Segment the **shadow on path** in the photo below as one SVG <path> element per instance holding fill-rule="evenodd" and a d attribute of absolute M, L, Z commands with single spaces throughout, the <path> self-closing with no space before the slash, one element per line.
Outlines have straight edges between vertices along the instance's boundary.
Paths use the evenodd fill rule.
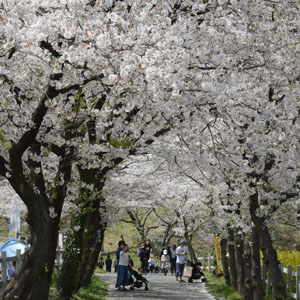
<path fill-rule="evenodd" d="M 136 289 L 133 291 L 123 292 L 125 291 L 116 291 L 114 288 L 116 280 L 116 274 L 112 273 L 107 273 L 103 274 L 99 274 L 102 280 L 110 284 L 109 297 L 108 295 L 107 300 L 118 299 L 118 298 L 126 300 L 146 300 L 148 299 L 163 300 L 215 300 L 215 298 L 208 293 L 205 288 L 204 284 L 197 282 L 191 284 L 187 282 L 182 283 L 176 282 L 175 277 L 170 275 L 165 277 L 163 274 L 148 274 L 147 277 L 149 281 L 149 288 L 148 292 L 143 289 Z"/>

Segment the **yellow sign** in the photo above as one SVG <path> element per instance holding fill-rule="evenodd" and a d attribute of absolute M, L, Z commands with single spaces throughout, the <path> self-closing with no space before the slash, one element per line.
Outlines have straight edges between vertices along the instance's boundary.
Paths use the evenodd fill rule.
<path fill-rule="evenodd" d="M 221 253 L 221 247 L 220 243 L 221 241 L 221 237 L 217 236 L 215 237 L 214 238 L 214 244 L 216 257 L 217 265 L 217 272 L 219 275 L 223 274 L 223 269 Z"/>

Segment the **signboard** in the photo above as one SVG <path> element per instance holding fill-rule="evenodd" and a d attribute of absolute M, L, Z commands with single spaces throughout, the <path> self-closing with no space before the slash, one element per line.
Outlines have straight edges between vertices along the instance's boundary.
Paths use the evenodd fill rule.
<path fill-rule="evenodd" d="M 216 257 L 217 265 L 217 273 L 220 275 L 224 274 L 223 273 L 223 269 L 221 253 L 221 246 L 220 241 L 221 243 L 221 237 L 217 236 L 215 237 L 214 238 L 214 244 Z"/>

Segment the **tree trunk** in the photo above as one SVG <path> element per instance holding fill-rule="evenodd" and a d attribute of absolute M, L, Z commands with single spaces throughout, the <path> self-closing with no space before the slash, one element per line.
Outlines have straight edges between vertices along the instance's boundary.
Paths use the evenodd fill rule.
<path fill-rule="evenodd" d="M 261 248 L 264 257 L 263 260 L 267 268 L 270 280 L 272 287 L 273 297 L 275 300 L 279 300 L 286 299 L 286 288 L 280 268 L 280 263 L 279 263 L 276 250 L 273 248 L 271 236 L 267 227 L 264 227 L 260 233 L 260 238 Z"/>
<path fill-rule="evenodd" d="M 245 275 L 245 268 L 244 253 L 244 249 L 243 240 L 241 235 L 237 234 L 236 237 L 236 256 L 237 276 L 237 282 L 238 290 L 241 295 L 244 295 L 244 291 Z"/>
<path fill-rule="evenodd" d="M 186 241 L 187 247 L 188 245 L 188 250 L 190 255 L 191 261 L 194 263 L 198 262 L 198 260 L 194 251 L 192 244 L 192 236 L 190 235 L 186 232 L 184 233 L 184 237 Z"/>
<path fill-rule="evenodd" d="M 245 285 L 244 290 L 245 300 L 252 300 L 253 298 L 253 290 L 252 271 L 252 255 L 251 250 L 249 245 L 248 244 L 245 248 L 244 254 L 245 264 Z"/>
<path fill-rule="evenodd" d="M 229 232 L 230 240 L 228 244 L 229 260 L 230 267 L 231 281 L 232 286 L 237 290 L 238 289 L 237 284 L 237 278 L 236 259 L 235 254 L 234 237 L 233 230 L 230 230 Z"/>
<path fill-rule="evenodd" d="M 230 275 L 228 263 L 227 254 L 227 240 L 222 238 L 220 243 L 221 247 L 222 265 L 223 265 L 224 277 L 226 284 L 230 285 Z"/>
<path fill-rule="evenodd" d="M 105 228 L 106 227 L 102 219 L 100 209 L 100 205 L 105 201 L 101 198 L 95 199 L 92 204 L 92 210 L 88 214 L 87 220 L 85 228 L 86 233 L 83 241 L 82 252 L 82 258 L 77 272 L 79 280 L 76 289 L 77 292 L 81 286 L 88 287 L 91 281 L 92 276 L 95 269 L 102 246 Z"/>
<path fill-rule="evenodd" d="M 50 286 L 51 278 L 54 266 L 54 262 L 56 254 L 56 250 L 58 234 L 58 226 L 60 214 L 54 219 L 49 218 L 49 212 L 47 207 L 38 207 L 39 203 L 36 203 L 36 210 L 29 212 L 27 220 L 30 226 L 31 232 L 31 239 L 32 243 L 29 251 L 25 256 L 20 272 L 16 275 L 5 291 L 2 298 L 4 300 L 14 300 L 18 299 L 23 300 L 47 300 Z"/>
<path fill-rule="evenodd" d="M 256 193 L 250 196 L 250 212 L 251 218 L 256 228 L 256 233 L 259 237 L 260 246 L 263 253 L 264 259 L 263 259 L 268 271 L 269 276 L 271 284 L 273 288 L 273 299 L 278 300 L 285 299 L 287 294 L 286 293 L 286 288 L 280 268 L 279 263 L 277 256 L 276 250 L 273 248 L 271 236 L 268 227 L 265 226 L 265 218 L 257 217 L 256 212 L 259 207 L 258 197 L 258 193 Z"/>
<path fill-rule="evenodd" d="M 60 270 L 59 271 L 59 276 L 56 285 L 57 292 L 63 300 L 67 300 L 71 299 L 78 281 L 79 280 L 76 276 L 76 273 L 79 266 L 81 260 L 82 250 L 82 246 L 86 221 L 87 221 L 87 213 L 82 213 L 82 211 L 86 211 L 86 205 L 80 208 L 80 213 L 72 215 L 71 226 L 67 233 L 67 237 L 64 250 L 63 257 L 63 262 Z M 78 230 L 74 230 L 77 226 Z"/>
<path fill-rule="evenodd" d="M 167 226 L 166 224 L 166 230 L 164 231 L 164 235 L 162 245 L 163 247 L 165 244 L 169 244 L 169 243 L 171 239 L 175 234 L 173 230 L 171 229 L 173 229 L 173 225 L 172 224 L 168 224 Z"/>
<path fill-rule="evenodd" d="M 98 260 L 103 244 L 104 239 L 104 235 L 106 228 L 103 226 L 104 227 L 100 229 L 100 236 L 97 237 L 92 248 L 92 250 L 88 258 L 88 259 L 85 270 L 81 277 L 80 281 L 80 285 L 83 287 L 87 287 L 91 284 L 92 276 L 97 265 Z"/>
<path fill-rule="evenodd" d="M 252 270 L 253 290 L 253 300 L 259 300 L 263 299 L 264 295 L 264 289 L 262 280 L 261 275 L 260 253 L 259 237 L 258 232 L 256 227 L 253 227 L 252 230 L 251 234 L 252 248 Z"/>

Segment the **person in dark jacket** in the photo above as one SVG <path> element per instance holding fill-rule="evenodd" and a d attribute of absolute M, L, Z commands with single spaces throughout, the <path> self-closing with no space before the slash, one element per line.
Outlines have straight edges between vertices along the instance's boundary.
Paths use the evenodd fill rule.
<path fill-rule="evenodd" d="M 110 255 L 107 255 L 107 257 L 105 261 L 106 270 L 107 272 L 111 272 L 112 262 L 112 258 L 111 260 Z"/>
<path fill-rule="evenodd" d="M 148 264 L 149 259 L 153 252 L 153 251 L 150 240 L 148 238 L 143 245 L 141 247 L 139 251 L 139 254 L 141 262 L 141 267 L 143 268 L 144 272 L 144 274 L 147 274 L 149 271 L 149 262 Z"/>
<path fill-rule="evenodd" d="M 189 265 L 193 268 L 192 271 L 192 275 L 188 280 L 189 283 L 193 283 L 193 280 L 196 280 L 201 279 L 203 283 L 204 281 L 205 283 L 206 279 L 205 276 L 201 269 L 201 262 L 198 262 L 195 264 L 190 261 L 188 261 L 188 265 Z"/>

